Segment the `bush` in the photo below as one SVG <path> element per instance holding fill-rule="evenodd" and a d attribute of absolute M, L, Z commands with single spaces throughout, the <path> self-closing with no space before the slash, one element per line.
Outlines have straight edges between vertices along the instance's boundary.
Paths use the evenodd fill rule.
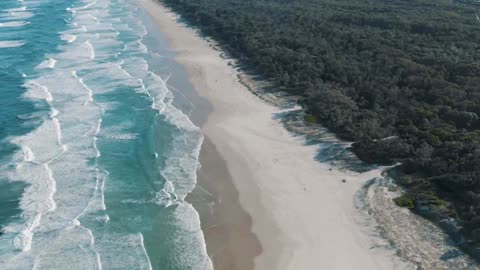
<path fill-rule="evenodd" d="M 398 197 L 393 199 L 393 200 L 397 206 L 402 207 L 408 208 L 409 209 L 413 209 L 415 206 L 415 197 L 412 196 L 408 194 L 402 194 L 402 195 Z"/>
<path fill-rule="evenodd" d="M 304 121 L 309 124 L 313 124 L 317 123 L 318 120 L 317 119 L 314 115 L 309 114 L 305 114 L 304 117 Z"/>

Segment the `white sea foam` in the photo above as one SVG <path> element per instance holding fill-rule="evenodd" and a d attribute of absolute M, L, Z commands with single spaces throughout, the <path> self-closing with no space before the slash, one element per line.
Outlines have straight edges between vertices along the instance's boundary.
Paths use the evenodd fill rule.
<path fill-rule="evenodd" d="M 106 171 L 102 171 L 102 173 L 97 174 L 97 178 L 99 183 L 99 187 L 100 203 L 100 210 L 106 210 L 105 197 L 104 192 L 105 194 L 105 185 L 106 177 L 108 176 L 108 172 Z M 109 216 L 107 214 L 106 216 L 106 222 L 110 221 L 109 220 Z"/>
<path fill-rule="evenodd" d="M 98 21 L 98 18 L 90 14 L 88 14 L 89 17 L 96 21 Z"/>
<path fill-rule="evenodd" d="M 14 246 L 18 249 L 24 251 L 29 251 L 31 248 L 33 234 L 32 231 L 39 225 L 41 217 L 41 214 L 36 214 L 34 217 L 29 220 L 25 229 L 18 233 L 14 240 L 13 241 Z"/>
<path fill-rule="evenodd" d="M 64 151 L 68 148 L 66 146 L 62 145 L 61 140 L 62 140 L 62 136 L 61 127 L 59 120 L 56 118 L 55 117 L 57 113 L 58 115 L 58 111 L 54 109 L 52 109 L 52 118 L 53 124 L 54 122 L 56 136 L 58 145 L 61 146 L 62 151 Z"/>
<path fill-rule="evenodd" d="M 48 58 L 48 59 L 39 64 L 36 68 L 39 69 L 50 68 L 54 68 L 57 61 L 56 60 L 52 58 Z"/>
<path fill-rule="evenodd" d="M 67 43 L 71 43 L 75 41 L 78 38 L 74 35 L 66 34 L 62 34 L 61 37 L 61 39 L 67 42 Z"/>
<path fill-rule="evenodd" d="M 84 6 L 78 8 L 75 10 L 82 10 L 87 9 L 91 7 L 97 3 L 97 1 L 93 1 L 89 3 Z"/>
<path fill-rule="evenodd" d="M 88 40 L 84 43 L 88 49 L 90 56 L 91 59 L 95 59 L 95 50 L 89 40 Z"/>
<path fill-rule="evenodd" d="M 23 7 L 16 8 L 6 9 L 7 12 L 13 12 L 26 11 L 27 9 L 27 7 L 25 6 L 21 6 Z"/>
<path fill-rule="evenodd" d="M 114 134 L 103 136 L 106 138 L 114 140 L 133 140 L 138 138 L 138 134 L 134 133 L 125 133 L 123 134 Z"/>
<path fill-rule="evenodd" d="M 84 104 L 86 104 L 86 102 L 93 102 L 93 93 L 92 89 L 91 89 L 84 83 L 83 78 L 81 78 L 77 76 L 77 72 L 74 70 L 73 72 L 72 70 L 72 74 L 77 80 L 78 78 L 79 83 L 82 85 L 87 92 L 87 97 Z M 99 126 L 97 129 L 97 134 L 98 132 Z"/>
<path fill-rule="evenodd" d="M 10 48 L 23 46 L 26 43 L 23 41 L 0 41 L 0 48 Z"/>
<path fill-rule="evenodd" d="M 9 27 L 19 27 L 29 24 L 29 22 L 25 21 L 12 21 L 10 22 L 6 22 L 0 23 L 0 28 Z"/>
<path fill-rule="evenodd" d="M 101 154 L 97 147 L 96 142 L 98 138 L 97 137 L 100 131 L 102 122 L 102 119 L 99 119 L 96 130 L 95 129 L 94 142 L 94 147 L 96 151 L 96 157 L 100 157 L 101 155 Z"/>
<path fill-rule="evenodd" d="M 68 7 L 67 9 L 66 7 L 66 11 L 68 11 L 72 13 L 73 14 L 77 13 L 76 12 L 76 10 L 72 8 Z"/>
<path fill-rule="evenodd" d="M 48 88 L 40 84 L 35 81 L 27 81 L 24 86 L 28 89 L 24 95 L 27 98 L 35 100 L 45 100 L 48 102 L 52 102 L 53 98 Z"/>
<path fill-rule="evenodd" d="M 99 221 L 103 223 L 108 223 L 110 221 L 110 217 L 107 215 L 102 215 L 104 216 L 99 216 L 94 219 L 97 221 Z"/>
<path fill-rule="evenodd" d="M 125 50 L 127 50 L 131 53 L 138 52 L 142 53 L 146 53 L 148 52 L 148 48 L 143 43 L 141 40 L 137 40 L 132 42 L 126 45 Z"/>
<path fill-rule="evenodd" d="M 140 239 L 140 245 L 147 259 L 146 261 L 148 262 L 146 269 L 147 270 L 152 270 L 152 266 L 150 262 L 150 257 L 149 259 L 148 253 L 144 245 L 144 241 L 143 234 L 140 233 L 139 235 Z"/>
<path fill-rule="evenodd" d="M 56 182 L 48 163 L 58 154 L 59 150 L 54 147 L 58 142 L 55 137 L 47 137 L 52 133 L 56 133 L 57 126 L 53 119 L 44 122 L 38 129 L 31 133 L 21 137 L 16 138 L 12 142 L 20 146 L 23 152 L 23 160 L 29 163 L 19 164 L 12 173 L 9 178 L 15 180 L 25 181 L 29 184 L 22 196 L 20 207 L 24 210 L 23 215 L 26 220 L 25 226 L 20 226 L 16 229 L 10 229 L 10 231 L 18 233 L 14 240 L 15 247 L 24 251 L 27 251 L 31 249 L 33 233 L 35 229 L 39 226 L 43 215 L 56 209 L 56 205 L 53 197 L 56 191 Z M 44 142 L 40 145 L 35 143 L 42 137 Z"/>
<path fill-rule="evenodd" d="M 126 200 L 122 200 L 121 203 L 126 204 L 144 204 L 148 202 L 149 201 L 144 200 L 128 199 L 124 199 Z"/>
<path fill-rule="evenodd" d="M 35 157 L 32 151 L 28 146 L 24 146 L 23 148 L 22 146 L 22 150 L 24 155 L 24 160 L 28 162 L 32 162 L 35 158 Z"/>
<path fill-rule="evenodd" d="M 16 11 L 12 9 L 13 10 L 11 10 L 7 12 L 9 13 L 0 15 L 1 18 L 10 19 L 27 19 L 33 17 L 34 15 L 32 12 L 21 10 Z"/>
<path fill-rule="evenodd" d="M 55 195 L 56 189 L 56 182 L 54 176 L 53 178 L 53 173 L 49 167 L 48 163 L 43 164 L 43 165 L 47 173 L 49 182 L 48 181 L 49 188 L 51 191 L 48 198 L 50 207 L 48 210 L 48 212 L 55 211 L 56 207 L 56 204 L 53 198 L 54 193 Z M 59 141 L 57 142 L 61 143 L 59 138 Z"/>
<path fill-rule="evenodd" d="M 207 269 L 213 269 L 212 263 L 207 254 L 205 242 L 200 223 L 200 218 L 193 206 L 186 202 L 182 202 L 176 206 L 173 212 L 173 220 L 169 221 L 177 225 L 177 229 L 181 234 L 176 234 L 175 236 L 181 239 L 185 239 L 184 235 L 188 235 L 189 245 L 184 247 L 185 251 L 178 255 L 180 260 L 187 265 L 183 266 L 192 269 L 200 270 Z"/>
<path fill-rule="evenodd" d="M 154 198 L 151 201 L 151 202 L 162 206 L 167 207 L 171 205 L 176 202 L 178 198 L 177 197 L 175 193 L 175 189 L 173 183 L 167 180 L 166 182 L 165 180 L 164 186 L 161 190 L 156 193 Z"/>

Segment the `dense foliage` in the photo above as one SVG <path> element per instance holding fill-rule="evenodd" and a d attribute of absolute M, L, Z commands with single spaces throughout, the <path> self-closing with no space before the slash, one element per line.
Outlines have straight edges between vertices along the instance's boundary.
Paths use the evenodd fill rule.
<path fill-rule="evenodd" d="M 162 0 L 168 5 L 217 41 L 234 56 L 279 84 L 283 90 L 302 97 L 309 114 L 343 138 L 354 141 L 353 150 L 362 160 L 374 163 L 402 163 L 399 180 L 422 204 L 422 209 L 434 209 L 428 213 L 436 222 L 449 216 L 457 220 L 462 233 L 471 241 L 464 243 L 472 253 L 480 252 L 480 248 L 475 248 L 480 240 L 480 23 L 473 5 L 445 0 L 209 0 Z"/>

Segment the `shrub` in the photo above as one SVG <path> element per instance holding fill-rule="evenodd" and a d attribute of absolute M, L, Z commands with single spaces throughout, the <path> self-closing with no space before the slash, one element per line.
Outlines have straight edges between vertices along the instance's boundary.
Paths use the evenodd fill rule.
<path fill-rule="evenodd" d="M 398 197 L 393 199 L 393 200 L 397 206 L 402 207 L 408 208 L 409 209 L 413 209 L 415 206 L 415 197 L 412 196 L 408 194 L 402 194 L 402 195 Z"/>
<path fill-rule="evenodd" d="M 317 123 L 318 120 L 317 119 L 314 115 L 309 114 L 305 114 L 304 117 L 304 121 L 309 124 L 313 124 Z"/>

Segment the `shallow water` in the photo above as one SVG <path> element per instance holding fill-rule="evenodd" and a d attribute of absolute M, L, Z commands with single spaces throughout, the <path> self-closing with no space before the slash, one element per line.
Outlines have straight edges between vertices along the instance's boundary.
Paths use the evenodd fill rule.
<path fill-rule="evenodd" d="M 0 2 L 0 67 L 2 102 L 0 109 L 0 167 L 0 202 L 2 206 L 0 217 L 3 233 L 0 237 L 0 269 L 208 269 L 212 267 L 207 255 L 197 212 L 183 199 L 195 186 L 199 152 L 203 137 L 188 116 L 192 110 L 191 104 L 179 94 L 172 94 L 166 83 L 169 73 L 176 70 L 171 65 L 171 56 L 158 34 L 151 31 L 148 20 L 133 2 L 119 0 L 75 1 L 59 0 L 18 1 L 9 0 Z"/>

